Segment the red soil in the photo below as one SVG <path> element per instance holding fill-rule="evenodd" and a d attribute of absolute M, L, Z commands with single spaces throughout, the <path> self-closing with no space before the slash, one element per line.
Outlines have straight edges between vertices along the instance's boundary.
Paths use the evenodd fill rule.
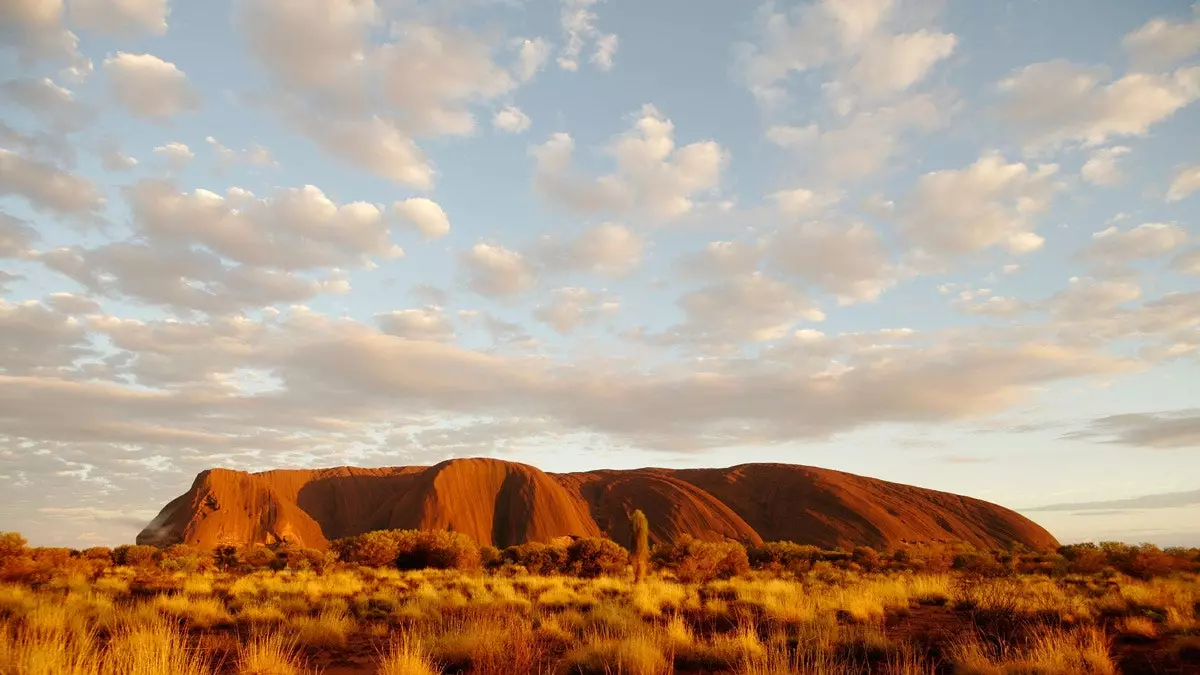
<path fill-rule="evenodd" d="M 208 548 L 220 544 L 274 543 L 281 540 L 321 549 L 332 539 L 379 529 L 450 529 L 470 535 L 478 542 L 502 547 L 528 541 L 548 541 L 556 537 L 607 535 L 622 543 L 629 538 L 628 518 L 634 509 L 642 509 L 650 520 L 652 541 L 669 541 L 684 533 L 706 540 L 730 539 L 750 543 L 785 540 L 827 547 L 865 545 L 881 548 L 907 541 L 956 540 L 990 548 L 1015 541 L 1038 549 L 1058 545 L 1046 530 L 1015 512 L 981 500 L 812 467 L 778 464 L 749 464 L 723 469 L 599 471 L 552 475 L 527 465 L 491 459 L 455 459 L 430 467 L 366 469 L 349 467 L 319 470 L 279 470 L 253 474 L 221 468 L 200 473 L 189 491 L 169 503 L 138 537 L 138 543 L 158 545 L 181 543 Z"/>

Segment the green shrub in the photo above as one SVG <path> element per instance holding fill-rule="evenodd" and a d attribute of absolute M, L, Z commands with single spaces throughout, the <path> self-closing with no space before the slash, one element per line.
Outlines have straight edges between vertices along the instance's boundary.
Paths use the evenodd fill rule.
<path fill-rule="evenodd" d="M 565 571 L 567 563 L 567 551 L 565 547 L 537 542 L 530 542 L 523 544 L 506 548 L 502 553 L 502 557 L 505 563 L 522 566 L 529 574 L 540 575 L 559 574 Z"/>

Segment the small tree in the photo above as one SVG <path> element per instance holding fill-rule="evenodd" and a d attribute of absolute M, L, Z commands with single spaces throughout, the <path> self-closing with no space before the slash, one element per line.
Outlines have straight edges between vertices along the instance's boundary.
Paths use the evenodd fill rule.
<path fill-rule="evenodd" d="M 649 530 L 647 518 L 641 510 L 636 510 L 631 517 L 632 539 L 630 559 L 634 575 L 635 583 L 639 583 L 645 578 L 649 565 L 649 544 L 648 540 Z"/>

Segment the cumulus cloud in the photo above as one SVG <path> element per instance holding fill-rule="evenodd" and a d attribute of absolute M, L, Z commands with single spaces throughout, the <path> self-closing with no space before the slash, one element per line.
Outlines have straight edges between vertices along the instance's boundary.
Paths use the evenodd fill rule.
<path fill-rule="evenodd" d="M 427 239 L 441 238 L 450 232 L 450 223 L 448 217 L 440 205 L 427 198 L 416 197 L 397 202 L 392 207 L 393 211 L 409 224 L 414 227 Z"/>
<path fill-rule="evenodd" d="M 1081 177 L 1086 181 L 1095 185 L 1110 187 L 1120 184 L 1124 177 L 1117 164 L 1120 156 L 1130 153 L 1130 148 L 1123 146 L 1115 146 L 1108 148 L 1102 148 L 1093 151 L 1081 169 Z"/>
<path fill-rule="evenodd" d="M 189 147 L 185 144 L 178 142 L 170 142 L 154 148 L 154 152 L 163 157 L 168 164 L 175 169 L 180 169 L 187 165 L 195 156 Z"/>
<path fill-rule="evenodd" d="M 1091 242 L 1080 254 L 1086 260 L 1103 263 L 1124 263 L 1139 259 L 1152 258 L 1164 255 L 1184 244 L 1188 238 L 1187 232 L 1180 226 L 1168 223 L 1145 223 L 1135 227 L 1123 230 L 1115 226 L 1093 233 Z"/>
<path fill-rule="evenodd" d="M 921 176 L 903 211 L 902 230 L 913 243 L 934 254 L 965 254 L 998 246 L 1014 253 L 1026 253 L 1041 247 L 1044 240 L 1036 231 L 1034 217 L 1048 208 L 1053 197 L 1063 187 L 1056 179 L 1058 167 L 1052 164 L 1031 168 L 1021 162 L 1009 163 L 999 154 L 989 153 L 965 169 L 935 171 Z"/>
<path fill-rule="evenodd" d="M 419 309 L 398 310 L 376 315 L 376 319 L 382 331 L 387 334 L 410 340 L 441 342 L 451 342 L 456 338 L 453 326 L 440 307 L 431 306 Z"/>
<path fill-rule="evenodd" d="M 78 54 L 77 37 L 63 25 L 63 0 L 12 0 L 0 4 L 0 44 L 13 47 L 21 59 L 26 63 L 42 60 L 66 61 L 82 69 L 87 61 Z"/>
<path fill-rule="evenodd" d="M 145 34 L 164 35 L 168 28 L 167 21 L 169 9 L 167 0 L 71 0 L 70 9 L 70 19 L 72 24 L 91 32 L 95 32 L 115 37 L 134 37 Z"/>
<path fill-rule="evenodd" d="M 497 129 L 511 133 L 519 133 L 525 131 L 530 127 L 531 121 L 529 117 L 519 108 L 515 106 L 507 106 L 496 112 L 493 118 L 493 127 Z"/>
<path fill-rule="evenodd" d="M 138 165 L 138 159 L 127 156 L 115 147 L 107 147 L 100 151 L 101 166 L 107 171 L 112 172 L 117 172 L 129 170 Z"/>
<path fill-rule="evenodd" d="M 533 249 L 531 256 L 539 265 L 551 271 L 590 271 L 602 274 L 617 276 L 627 273 L 639 264 L 643 256 L 644 242 L 640 235 L 621 224 L 609 222 L 586 229 L 573 238 L 565 239 L 549 236 L 543 237 Z"/>
<path fill-rule="evenodd" d="M 594 322 L 604 316 L 610 316 L 619 310 L 620 302 L 603 293 L 596 293 L 584 288 L 574 287 L 566 287 L 553 290 L 549 302 L 534 309 L 533 316 L 536 320 L 549 326 L 562 335 L 569 335 L 581 326 Z"/>
<path fill-rule="evenodd" d="M 365 119 L 321 118 L 296 109 L 284 114 L 296 128 L 311 139 L 322 151 L 347 163 L 398 183 L 419 189 L 430 189 L 434 183 L 435 169 L 424 153 L 411 137 L 402 132 L 395 124 L 375 115 Z"/>
<path fill-rule="evenodd" d="M 20 258 L 28 256 L 32 251 L 32 246 L 38 238 L 37 231 L 25 221 L 0 211 L 0 258 Z"/>
<path fill-rule="evenodd" d="M 1166 67 L 1190 57 L 1200 52 L 1200 5 L 1193 5 L 1194 18 L 1174 21 L 1162 18 L 1155 18 L 1123 37 L 1122 44 L 1136 67 L 1144 69 L 1154 69 Z"/>
<path fill-rule="evenodd" d="M 143 179 L 127 190 L 127 197 L 135 220 L 145 234 L 163 241 L 184 244 L 200 244 L 228 259 L 245 264 L 289 270 L 298 270 L 345 265 L 364 266 L 371 257 L 387 258 L 402 255 L 402 251 L 391 242 L 388 222 L 379 206 L 365 202 L 335 203 L 318 188 L 310 185 L 299 188 L 279 188 L 267 197 L 257 197 L 243 188 L 230 188 L 224 196 L 202 189 L 183 194 L 166 182 Z"/>
<path fill-rule="evenodd" d="M 898 272 L 877 231 L 864 223 L 806 222 L 783 228 L 768 238 L 764 246 L 769 260 L 782 273 L 835 295 L 842 304 L 875 300 L 885 290 L 897 281 Z"/>
<path fill-rule="evenodd" d="M 683 294 L 677 301 L 686 318 L 685 322 L 668 330 L 665 340 L 723 346 L 747 341 L 760 342 L 775 340 L 787 335 L 798 322 L 820 322 L 826 317 L 802 292 L 783 281 L 757 272 L 750 272 Z"/>
<path fill-rule="evenodd" d="M 597 28 L 598 16 L 592 8 L 600 0 L 561 0 L 560 21 L 566 41 L 558 56 L 557 63 L 562 70 L 577 71 L 579 66 L 578 59 L 589 42 L 593 43 L 593 53 L 589 60 L 599 69 L 606 71 L 613 67 L 613 57 L 618 45 L 618 37 L 613 34 L 604 34 Z"/>
<path fill-rule="evenodd" d="M 1190 250 L 1182 252 L 1173 259 L 1171 265 L 1172 269 L 1184 274 L 1200 276 L 1200 248 L 1194 248 Z"/>
<path fill-rule="evenodd" d="M 89 249 L 78 247 L 63 247 L 44 252 L 38 258 L 46 267 L 69 277 L 98 295 L 129 299 L 166 307 L 182 313 L 199 312 L 222 315 L 284 303 L 302 303 L 322 293 L 343 293 L 349 290 L 348 283 L 336 275 L 318 279 L 309 279 L 290 272 L 244 265 L 229 265 L 210 252 L 185 248 L 164 248 L 124 242 Z"/>
<path fill-rule="evenodd" d="M 500 297 L 517 295 L 532 286 L 536 279 L 533 268 L 521 254 L 497 244 L 478 242 L 470 249 L 460 255 L 460 262 L 468 276 L 467 284 L 470 289 L 481 295 L 489 297 Z"/>
<path fill-rule="evenodd" d="M 0 149 L 0 195 L 17 195 L 26 199 L 34 209 L 70 216 L 93 216 L 104 207 L 104 199 L 87 179 L 62 170 L 51 164 L 34 159 L 29 159 L 9 150 Z"/>
<path fill-rule="evenodd" d="M 1167 202 L 1173 202 L 1185 199 L 1200 188 L 1200 165 L 1185 165 L 1177 168 L 1174 174 L 1166 196 Z"/>
<path fill-rule="evenodd" d="M 581 174 L 573 166 L 574 141 L 567 133 L 555 133 L 546 142 L 530 149 L 536 161 L 534 186 L 539 195 L 561 208 L 580 213 L 610 212 L 619 213 L 640 212 L 657 219 L 668 220 L 684 216 L 696 207 L 694 197 L 717 190 L 727 158 L 727 152 L 715 141 L 699 141 L 677 148 L 674 139 L 674 124 L 651 104 L 641 109 L 632 129 L 612 140 L 605 149 L 616 161 L 616 171 L 593 179 Z"/>
<path fill-rule="evenodd" d="M 226 146 L 213 136 L 206 136 L 205 141 L 211 147 L 217 158 L 218 168 L 225 169 L 237 163 L 260 166 L 278 166 L 278 162 L 273 159 L 268 148 L 257 143 L 246 149 L 239 151 Z"/>
<path fill-rule="evenodd" d="M 72 132 L 81 130 L 92 121 L 93 115 L 91 108 L 77 99 L 72 91 L 55 83 L 51 78 L 20 78 L 8 80 L 0 85 L 0 95 L 43 119 L 50 118 L 55 129 L 61 132 Z"/>
<path fill-rule="evenodd" d="M 810 173 L 812 180 L 835 184 L 843 180 L 863 178 L 878 171 L 903 148 L 904 135 L 914 132 L 930 132 L 943 124 L 951 105 L 928 94 L 921 94 L 906 98 L 893 104 L 858 112 L 823 126 L 814 123 L 803 127 L 775 126 L 769 128 L 767 134 L 769 141 L 806 159 L 815 158 Z"/>
<path fill-rule="evenodd" d="M 518 40 L 516 44 L 518 53 L 518 62 L 515 70 L 518 78 L 523 82 L 531 80 L 539 71 L 543 69 L 550 56 L 552 47 L 546 39 L 539 37 L 538 38 Z"/>
<path fill-rule="evenodd" d="M 1169 74 L 1132 73 L 1116 80 L 1109 80 L 1106 68 L 1081 66 L 1064 60 L 1057 60 L 1032 64 L 1022 68 L 1000 82 L 999 89 L 1006 98 L 1000 109 L 1000 117 L 1020 131 L 1026 143 L 1033 147 L 1055 146 L 1075 142 L 1088 146 L 1099 145 L 1114 137 L 1145 136 L 1152 126 L 1165 120 L 1200 97 L 1200 67 L 1184 68 Z"/>
<path fill-rule="evenodd" d="M 60 369 L 65 369 L 78 359 L 91 353 L 90 342 L 85 325 L 68 314 L 58 311 L 37 301 L 13 303 L 0 299 L 0 370 L 10 375 L 42 375 L 55 376 Z"/>
<path fill-rule="evenodd" d="M 683 255 L 676 264 L 678 270 L 686 277 L 703 279 L 724 278 L 748 274 L 758 269 L 765 252 L 765 247 L 762 242 L 728 241 L 715 241 L 707 244 L 703 249 Z"/>
<path fill-rule="evenodd" d="M 775 201 L 777 208 L 781 215 L 789 217 L 809 217 L 817 215 L 841 201 L 841 194 L 834 192 L 819 193 L 805 188 L 794 188 L 774 192 L 769 196 Z"/>
<path fill-rule="evenodd" d="M 200 95 L 191 85 L 185 73 L 173 64 L 150 54 L 134 54 L 118 51 L 115 56 L 107 57 L 103 63 L 114 97 L 131 115 L 152 119 L 164 119 L 199 109 L 201 104 Z"/>
<path fill-rule="evenodd" d="M 759 34 L 753 43 L 740 45 L 738 52 L 739 71 L 753 94 L 767 104 L 777 104 L 788 97 L 785 81 L 794 74 L 821 68 L 830 68 L 833 72 L 825 90 L 835 107 L 847 113 L 863 102 L 875 101 L 904 92 L 925 79 L 934 66 L 951 55 L 957 46 L 957 37 L 928 26 L 908 31 L 900 26 L 904 17 L 915 18 L 921 14 L 904 11 L 901 4 L 887 0 L 850 1 L 844 0 L 821 0 L 817 2 L 798 4 L 789 10 L 777 10 L 773 4 L 765 5 L 758 15 Z"/>

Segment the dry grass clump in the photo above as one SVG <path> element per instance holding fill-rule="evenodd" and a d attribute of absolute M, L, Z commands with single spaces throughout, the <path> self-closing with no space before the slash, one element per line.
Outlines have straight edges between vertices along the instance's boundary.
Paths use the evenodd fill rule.
<path fill-rule="evenodd" d="M 192 627 L 203 630 L 230 623 L 232 621 L 223 601 L 218 598 L 209 597 L 203 598 L 185 595 L 162 595 L 155 598 L 154 605 L 163 614 L 186 622 Z"/>
<path fill-rule="evenodd" d="M 386 653 L 382 656 L 378 664 L 378 675 L 440 675 L 441 670 L 433 659 L 425 649 L 423 643 L 410 634 L 406 633 L 393 637 Z"/>
<path fill-rule="evenodd" d="M 1109 652 L 1109 639 L 1101 629 L 1095 626 L 1080 628 L 1040 628 L 1034 631 L 1023 644 L 1019 643 L 999 646 L 984 641 L 977 635 L 952 643 L 949 650 L 949 659 L 954 665 L 956 675 L 1023 675 L 1029 673 L 1073 673 L 1093 675 L 1114 675 L 1118 670 Z"/>
<path fill-rule="evenodd" d="M 297 640 L 301 645 L 313 648 L 342 648 L 346 646 L 349 634 L 355 629 L 356 623 L 347 613 L 345 609 L 336 605 L 328 605 L 315 616 L 295 616 L 290 623 L 290 630 L 294 631 Z"/>
<path fill-rule="evenodd" d="M 593 634 L 586 642 L 567 653 L 560 664 L 561 672 L 580 675 L 606 675 L 619 673 L 623 675 L 658 675 L 672 672 L 672 667 L 656 640 L 651 635 L 638 635 L 621 638 L 611 638 Z"/>
<path fill-rule="evenodd" d="M 1118 625 L 1118 632 L 1122 637 L 1135 639 L 1152 641 L 1158 637 L 1158 629 L 1154 622 L 1151 618 L 1144 616 L 1129 616 L 1122 619 Z"/>
<path fill-rule="evenodd" d="M 239 645 L 237 657 L 237 675 L 303 675 L 309 672 L 298 647 L 296 636 L 289 636 L 279 632 L 260 632 L 252 635 L 248 641 Z"/>

